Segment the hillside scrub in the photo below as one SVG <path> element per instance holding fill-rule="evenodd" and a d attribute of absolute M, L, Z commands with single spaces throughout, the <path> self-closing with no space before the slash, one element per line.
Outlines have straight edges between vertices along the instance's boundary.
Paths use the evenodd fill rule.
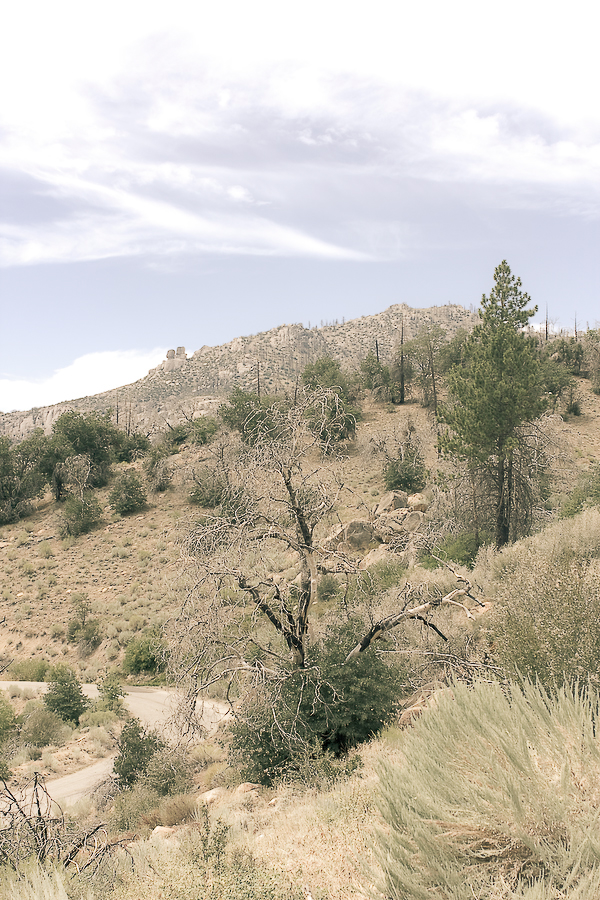
<path fill-rule="evenodd" d="M 486 900 L 557 900 L 566 896 L 592 900 L 600 894 L 600 843 L 597 837 L 597 823 L 600 812 L 600 748 L 596 729 L 600 709 L 597 691 L 582 685 L 566 686 L 551 694 L 525 680 L 521 685 L 504 688 L 498 683 L 453 684 L 401 739 L 402 762 L 380 766 L 380 809 L 384 825 L 379 831 L 377 857 L 384 875 L 379 889 L 389 900 L 448 900 L 472 900 L 473 896 Z"/>
<path fill-rule="evenodd" d="M 552 524 L 539 534 L 521 541 L 499 553 L 483 548 L 477 558 L 472 578 L 485 584 L 486 594 L 494 599 L 494 611 L 487 625 L 494 654 L 512 677 L 519 675 L 537 679 L 549 688 L 557 684 L 600 676 L 600 510 L 592 508 L 570 519 Z"/>

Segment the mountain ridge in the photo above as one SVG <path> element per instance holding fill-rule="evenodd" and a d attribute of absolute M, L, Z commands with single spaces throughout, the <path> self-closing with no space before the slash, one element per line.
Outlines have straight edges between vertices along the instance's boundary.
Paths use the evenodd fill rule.
<path fill-rule="evenodd" d="M 112 410 L 118 423 L 130 428 L 152 432 L 161 430 L 184 417 L 212 411 L 235 386 L 245 390 L 257 390 L 258 380 L 264 393 L 284 393 L 291 390 L 306 365 L 323 356 L 332 356 L 348 369 L 358 368 L 362 359 L 377 346 L 382 362 L 390 361 L 399 342 L 403 323 L 405 340 L 413 338 L 424 325 L 436 323 L 445 328 L 449 337 L 462 328 L 471 329 L 477 320 L 477 314 L 455 304 L 417 309 L 404 304 L 395 304 L 381 312 L 334 324 L 306 328 L 301 324 L 284 324 L 254 335 L 237 337 L 221 345 L 201 347 L 188 357 L 183 346 L 168 352 L 167 359 L 136 382 L 103 392 L 28 410 L 0 413 L 0 434 L 19 441 L 39 427 L 49 434 L 56 419 L 67 410 L 106 412 Z"/>

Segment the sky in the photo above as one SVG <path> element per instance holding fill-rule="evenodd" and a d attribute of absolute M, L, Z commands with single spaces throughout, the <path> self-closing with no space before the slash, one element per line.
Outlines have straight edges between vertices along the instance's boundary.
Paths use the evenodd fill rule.
<path fill-rule="evenodd" d="M 600 116 L 596 10 L 590 1 L 522 0 L 489 5 L 478 0 L 372 0 L 360 3 L 349 0 L 251 0 L 83 3 L 79 0 L 21 0 L 6 7 L 0 32 L 0 299 L 0 412 L 54 403 L 125 384 L 145 375 L 172 348 L 183 345 L 188 352 L 287 323 L 320 324 L 376 313 L 397 302 L 417 307 L 455 303 L 474 307 L 493 286 L 493 269 L 505 258 L 544 317 L 565 328 L 593 326 L 600 321 Z"/>

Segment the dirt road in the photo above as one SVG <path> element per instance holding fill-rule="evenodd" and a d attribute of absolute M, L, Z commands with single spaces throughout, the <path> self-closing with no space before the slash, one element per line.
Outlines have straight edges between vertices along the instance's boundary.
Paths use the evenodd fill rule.
<path fill-rule="evenodd" d="M 173 714 L 178 698 L 176 691 L 152 687 L 132 687 L 125 690 L 124 702 L 130 713 L 139 719 L 145 726 L 161 731 L 167 739 L 175 737 L 169 722 Z M 52 798 L 64 808 L 89 795 L 99 783 L 111 773 L 114 756 L 110 756 L 69 775 L 47 781 L 46 786 Z M 203 722 L 208 731 L 212 731 L 226 714 L 228 705 L 215 701 L 204 701 Z M 43 694 L 49 686 L 45 683 L 0 681 L 0 689 L 6 689 L 15 684 L 21 688 L 29 688 Z M 98 697 L 98 690 L 95 684 L 82 685 L 83 693 L 92 700 Z"/>

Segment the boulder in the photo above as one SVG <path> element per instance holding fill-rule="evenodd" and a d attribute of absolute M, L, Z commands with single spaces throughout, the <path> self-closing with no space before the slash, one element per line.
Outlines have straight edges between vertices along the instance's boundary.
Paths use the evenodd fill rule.
<path fill-rule="evenodd" d="M 225 788 L 221 787 L 216 787 L 199 795 L 198 801 L 207 805 L 214 803 L 219 799 L 226 793 Z"/>
<path fill-rule="evenodd" d="M 411 533 L 419 531 L 423 522 L 423 513 L 418 511 L 413 511 L 403 521 L 402 526 L 405 531 Z"/>
<path fill-rule="evenodd" d="M 426 512 L 429 506 L 429 503 L 426 497 L 419 492 L 408 497 L 407 504 L 408 508 L 413 511 L 422 512 Z"/>
<path fill-rule="evenodd" d="M 341 526 L 336 526 L 327 538 L 325 542 L 325 547 L 330 550 L 337 549 L 355 551 L 367 550 L 374 542 L 381 542 L 381 538 L 377 534 L 375 528 L 368 521 L 362 520 L 353 520 Z"/>
<path fill-rule="evenodd" d="M 378 547 L 369 551 L 361 561 L 358 569 L 363 570 L 379 563 L 398 562 L 398 556 L 391 551 L 384 543 Z"/>
<path fill-rule="evenodd" d="M 248 782 L 244 782 L 237 787 L 235 791 L 236 795 L 248 793 L 252 791 L 258 791 L 261 789 L 261 785 L 254 783 Z"/>
<path fill-rule="evenodd" d="M 374 511 L 376 516 L 379 516 L 394 510 L 407 507 L 407 494 L 402 491 L 390 491 L 382 496 Z"/>

